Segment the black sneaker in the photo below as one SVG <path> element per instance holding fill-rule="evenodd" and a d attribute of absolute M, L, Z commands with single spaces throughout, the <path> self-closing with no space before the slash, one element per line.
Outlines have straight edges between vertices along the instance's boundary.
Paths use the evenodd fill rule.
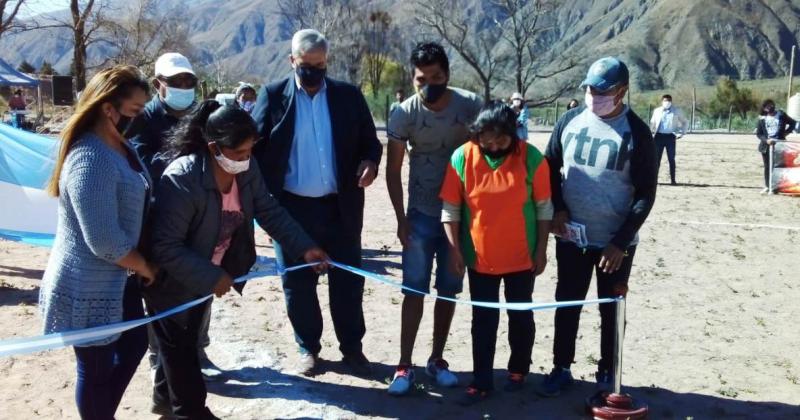
<path fill-rule="evenodd" d="M 358 376 L 363 376 L 370 375 L 372 371 L 371 365 L 369 361 L 362 352 L 344 355 L 342 361 Z"/>
<path fill-rule="evenodd" d="M 606 369 L 601 369 L 595 373 L 596 383 L 596 390 L 600 391 L 604 391 L 611 392 L 614 386 L 614 379 L 613 375 L 610 370 Z"/>
<path fill-rule="evenodd" d="M 537 391 L 538 394 L 547 397 L 555 397 L 560 395 L 561 391 L 570 387 L 575 382 L 571 374 L 570 370 L 555 366 L 552 370 L 551 373 L 546 376 L 541 386 Z"/>

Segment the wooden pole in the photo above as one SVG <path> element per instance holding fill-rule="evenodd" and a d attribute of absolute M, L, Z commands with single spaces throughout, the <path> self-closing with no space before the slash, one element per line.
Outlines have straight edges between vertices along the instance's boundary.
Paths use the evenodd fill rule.
<path fill-rule="evenodd" d="M 690 133 L 693 132 L 695 124 L 696 106 L 696 86 L 693 86 L 692 105 L 691 119 L 689 131 Z"/>
<path fill-rule="evenodd" d="M 790 65 L 788 81 L 788 86 L 787 105 L 788 107 L 788 101 L 790 97 L 791 99 L 792 94 L 792 90 L 793 78 L 795 59 L 796 49 L 796 45 L 793 45 L 791 52 Z"/>

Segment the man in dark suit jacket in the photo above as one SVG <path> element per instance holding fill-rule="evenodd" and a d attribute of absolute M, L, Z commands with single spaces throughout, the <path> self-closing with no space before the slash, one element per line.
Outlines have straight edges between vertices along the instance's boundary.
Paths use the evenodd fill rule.
<path fill-rule="evenodd" d="M 363 95 L 355 86 L 325 77 L 327 62 L 327 42 L 322 34 L 314 30 L 300 30 L 293 36 L 290 60 L 295 75 L 262 88 L 252 115 L 259 128 L 259 138 L 254 153 L 270 191 L 309 234 L 335 261 L 355 266 L 361 265 L 361 232 L 363 223 L 364 189 L 374 181 L 382 153 L 372 118 Z M 363 354 L 361 341 L 366 331 L 362 308 L 364 278 L 338 269 L 329 271 L 329 287 L 331 314 L 344 362 L 358 374 L 367 374 L 371 371 L 369 362 Z M 314 375 L 321 347 L 322 317 L 316 290 L 318 276 L 311 268 L 285 273 L 282 277 L 288 314 L 300 349 L 299 373 Z M 303 263 L 285 258 L 278 242 L 274 245 L 279 265 L 290 266 Z"/>

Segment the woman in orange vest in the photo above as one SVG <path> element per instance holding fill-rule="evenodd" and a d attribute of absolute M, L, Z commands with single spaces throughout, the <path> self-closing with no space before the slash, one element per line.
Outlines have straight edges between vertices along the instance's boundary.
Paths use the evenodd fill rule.
<path fill-rule="evenodd" d="M 472 301 L 499 302 L 500 281 L 505 281 L 505 302 L 531 302 L 535 276 L 541 274 L 545 267 L 548 234 L 553 213 L 548 165 L 539 149 L 517 138 L 516 113 L 509 106 L 493 100 L 482 109 L 472 127 L 474 138 L 457 149 L 452 156 L 440 194 L 443 201 L 442 221 L 452 250 L 451 269 L 462 276 L 467 268 Z M 500 310 L 474 306 L 472 324 L 473 372 L 475 377 L 460 404 L 469 406 L 487 397 L 493 389 L 492 372 Z M 522 389 L 530 369 L 535 330 L 532 311 L 508 311 L 510 356 L 505 391 L 516 391 Z"/>

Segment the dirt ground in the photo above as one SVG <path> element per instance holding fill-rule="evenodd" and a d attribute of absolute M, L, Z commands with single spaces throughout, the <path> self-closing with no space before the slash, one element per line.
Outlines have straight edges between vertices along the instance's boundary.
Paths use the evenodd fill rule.
<path fill-rule="evenodd" d="M 691 135 L 678 142 L 678 186 L 668 186 L 665 161 L 656 205 L 642 231 L 630 284 L 623 381 L 625 390 L 650 406 L 651 418 L 800 418 L 800 374 L 798 322 L 800 318 L 800 258 L 800 199 L 761 195 L 761 162 L 753 136 Z M 599 356 L 599 315 L 596 307 L 584 307 L 573 372 L 579 381 L 574 388 L 555 399 L 543 399 L 533 392 L 552 363 L 553 311 L 538 312 L 532 371 L 526 390 L 511 394 L 501 391 L 508 354 L 506 316 L 502 315 L 495 363 L 497 392 L 486 402 L 465 410 L 453 402 L 471 378 L 470 309 L 458 307 L 445 355 L 462 382 L 461 389 L 440 389 L 430 383 L 418 367 L 419 387 L 412 395 L 395 399 L 384 391 L 399 356 L 400 291 L 368 280 L 363 303 L 367 321 L 365 353 L 374 364 L 375 373 L 369 378 L 355 378 L 342 366 L 328 311 L 325 279 L 318 291 L 326 313 L 322 355 L 324 373 L 312 379 L 292 373 L 297 356 L 278 277 L 270 276 L 251 281 L 243 296 L 229 295 L 214 302 L 209 355 L 226 372 L 227 382 L 210 384 L 208 406 L 220 417 L 234 419 L 296 418 L 499 418 L 577 418 L 582 415 L 584 398 L 592 393 L 595 364 Z M 32 355 L 0 358 L 0 419 L 78 418 L 74 403 L 75 364 L 72 349 L 61 349 Z M 38 335 L 41 323 L 36 307 L 39 283 L 49 250 L 0 241 L 0 338 Z M 401 278 L 400 252 L 393 214 L 382 176 L 368 191 L 363 241 L 366 269 L 397 279 Z M 150 377 L 145 360 L 133 379 L 118 411 L 118 419 L 156 418 L 149 413 Z M 553 244 L 551 239 L 548 268 L 536 281 L 534 299 L 541 302 L 553 301 L 556 276 Z M 431 345 L 432 301 L 428 299 L 414 358 L 418 366 L 425 363 Z M 259 254 L 272 257 L 272 250 L 261 233 Z M 533 143 L 542 148 L 548 135 L 534 134 Z"/>

